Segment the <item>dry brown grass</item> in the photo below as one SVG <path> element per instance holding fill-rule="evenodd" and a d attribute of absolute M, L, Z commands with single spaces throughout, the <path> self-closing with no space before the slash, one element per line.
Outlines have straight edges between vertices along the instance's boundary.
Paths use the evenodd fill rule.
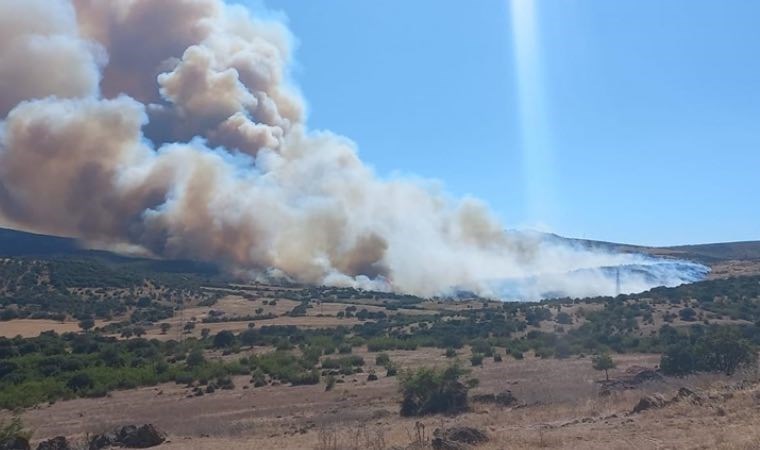
<path fill-rule="evenodd" d="M 19 335 L 25 338 L 35 337 L 46 331 L 55 331 L 56 333 L 75 332 L 81 331 L 77 321 L 65 321 L 61 322 L 52 320 L 18 319 L 0 322 L 0 337 L 12 338 Z M 96 327 L 104 326 L 108 322 L 102 321 L 96 321 Z"/>
<path fill-rule="evenodd" d="M 383 450 L 395 447 L 413 450 L 426 448 L 435 428 L 457 425 L 469 425 L 485 430 L 493 440 L 482 449 L 586 448 L 593 449 L 667 448 L 702 448 L 745 449 L 756 448 L 760 438 L 760 388 L 733 390 L 726 387 L 737 381 L 721 376 L 698 376 L 682 379 L 671 379 L 602 397 L 598 395 L 598 380 L 603 376 L 592 369 L 589 359 L 543 360 L 526 355 L 526 360 L 518 361 L 507 358 L 500 364 L 487 359 L 483 367 L 473 368 L 472 375 L 482 382 L 472 393 L 491 393 L 510 389 L 524 406 L 513 408 L 474 403 L 472 411 L 455 417 L 436 416 L 417 419 L 400 417 L 397 379 L 384 377 L 384 371 L 378 369 L 379 381 L 367 382 L 366 373 L 346 377 L 331 391 L 325 392 L 323 385 L 250 387 L 248 377 L 235 377 L 236 389 L 187 399 L 188 389 L 172 384 L 112 393 L 108 398 L 70 400 L 25 411 L 23 418 L 39 438 L 57 435 L 81 435 L 131 423 L 154 423 L 168 432 L 172 439 L 160 449 L 248 449 L 253 448 L 341 450 Z M 634 415 L 627 414 L 642 395 L 659 391 L 670 397 L 681 385 L 703 390 L 714 397 L 702 406 L 679 404 Z M 420 349 L 416 351 L 391 351 L 391 359 L 403 367 L 448 364 L 440 349 Z M 615 357 L 619 368 L 610 374 L 614 376 L 632 365 L 654 366 L 658 359 L 656 355 L 620 355 Z M 367 362 L 365 370 L 373 369 L 375 352 L 357 351 Z M 466 357 L 470 351 L 463 349 L 460 356 Z"/>

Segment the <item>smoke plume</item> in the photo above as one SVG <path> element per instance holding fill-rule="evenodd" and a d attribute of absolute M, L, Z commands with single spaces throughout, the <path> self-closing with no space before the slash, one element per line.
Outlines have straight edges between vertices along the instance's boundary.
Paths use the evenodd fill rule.
<path fill-rule="evenodd" d="M 506 233 L 484 204 L 474 199 L 453 200 L 437 189 L 416 181 L 378 178 L 358 157 L 354 143 L 343 137 L 306 128 L 304 99 L 289 80 L 293 38 L 282 23 L 253 17 L 246 8 L 214 0 L 3 0 L 0 4 L 0 209 L 4 222 L 22 228 L 114 246 L 132 245 L 157 256 L 215 261 L 240 275 L 284 275 L 300 282 L 396 290 L 429 296 L 461 288 L 492 295 L 501 295 L 493 280 L 532 279 L 549 274 L 565 294 L 605 293 L 615 288 L 598 268 L 636 263 L 636 257 L 584 250 Z M 677 273 L 656 284 L 688 281 Z M 593 277 L 566 275 L 591 270 Z"/>

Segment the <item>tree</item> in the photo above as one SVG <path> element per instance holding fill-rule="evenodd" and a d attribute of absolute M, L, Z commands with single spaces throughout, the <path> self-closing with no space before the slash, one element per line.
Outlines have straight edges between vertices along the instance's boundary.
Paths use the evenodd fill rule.
<path fill-rule="evenodd" d="M 694 372 L 697 367 L 697 359 L 692 347 L 685 343 L 670 345 L 661 357 L 660 368 L 665 375 L 685 375 Z"/>
<path fill-rule="evenodd" d="M 696 311 L 693 308 L 687 307 L 680 310 L 679 313 L 681 320 L 686 321 L 693 321 L 695 320 L 697 315 Z"/>
<path fill-rule="evenodd" d="M 444 413 L 452 414 L 465 411 L 468 407 L 468 401 L 467 396 L 469 388 L 458 379 L 466 373 L 459 365 L 455 364 L 443 370 L 425 367 L 412 371 L 403 372 L 399 378 L 400 385 L 403 396 L 401 411 L 401 416 L 417 416 L 429 414 Z"/>
<path fill-rule="evenodd" d="M 257 332 L 252 329 L 251 327 L 240 333 L 239 337 L 242 344 L 248 346 L 254 346 L 257 339 Z"/>
<path fill-rule="evenodd" d="M 223 330 L 216 334 L 213 340 L 213 346 L 217 348 L 228 348 L 233 346 L 236 340 L 235 335 L 231 331 Z"/>
<path fill-rule="evenodd" d="M 95 326 L 95 323 L 93 319 L 89 318 L 81 320 L 80 320 L 78 325 L 81 329 L 85 331 L 89 331 L 91 329 Z"/>
<path fill-rule="evenodd" d="M 200 366 L 205 363 L 205 359 L 202 352 L 199 348 L 195 348 L 187 355 L 186 361 L 188 368 L 194 368 Z"/>
<path fill-rule="evenodd" d="M 569 325 L 573 323 L 572 317 L 568 313 L 563 311 L 564 312 L 558 312 L 556 316 L 555 317 L 555 321 L 560 324 L 565 325 Z"/>
<path fill-rule="evenodd" d="M 161 334 L 165 336 L 171 327 L 171 324 L 165 322 L 160 324 Z"/>
<path fill-rule="evenodd" d="M 69 379 L 67 383 L 67 387 L 73 391 L 78 392 L 88 389 L 90 389 L 94 386 L 94 382 L 90 376 L 86 373 L 80 372 Z"/>
<path fill-rule="evenodd" d="M 610 355 L 605 353 L 606 354 L 594 355 L 592 358 L 592 367 L 596 370 L 605 372 L 606 381 L 610 381 L 609 380 L 608 370 L 617 367 Z"/>
<path fill-rule="evenodd" d="M 732 375 L 740 365 L 754 362 L 756 359 L 756 352 L 748 342 L 743 338 L 738 330 L 725 327 L 713 331 L 699 339 L 694 351 L 698 360 L 699 369 L 709 371 L 718 371 L 723 372 L 727 375 Z"/>
<path fill-rule="evenodd" d="M 134 335 L 138 337 L 138 338 L 146 334 L 146 330 L 143 327 L 137 326 L 133 328 Z"/>

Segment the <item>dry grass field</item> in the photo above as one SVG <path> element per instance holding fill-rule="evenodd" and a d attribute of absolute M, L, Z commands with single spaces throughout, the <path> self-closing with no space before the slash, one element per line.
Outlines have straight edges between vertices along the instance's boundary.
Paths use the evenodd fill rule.
<path fill-rule="evenodd" d="M 15 319 L 15 320 L 0 322 L 0 337 L 12 338 L 18 336 L 26 338 L 39 336 L 42 332 L 49 331 L 55 331 L 56 333 L 77 332 L 81 330 L 77 321 L 73 320 L 67 320 L 62 322 L 51 320 L 21 319 Z M 104 321 L 95 321 L 95 325 L 99 327 L 108 324 Z"/>
<path fill-rule="evenodd" d="M 485 430 L 492 440 L 478 449 L 568 448 L 617 449 L 713 448 L 738 449 L 760 448 L 760 388 L 756 385 L 737 390 L 728 387 L 736 384 L 740 376 L 703 375 L 680 379 L 668 378 L 601 397 L 598 381 L 604 376 L 592 369 L 589 358 L 541 359 L 528 355 L 521 362 L 507 357 L 501 364 L 487 358 L 482 367 L 473 368 L 470 375 L 481 381 L 470 395 L 511 391 L 519 401 L 516 407 L 503 407 L 472 402 L 472 411 L 458 416 L 431 416 L 420 419 L 400 418 L 397 377 L 388 377 L 378 368 L 379 381 L 368 382 L 366 372 L 374 368 L 374 353 L 354 351 L 366 360 L 365 373 L 347 376 L 330 391 L 325 391 L 324 384 L 292 387 L 276 385 L 254 388 L 247 377 L 235 377 L 235 390 L 220 391 L 200 397 L 191 397 L 186 387 L 174 384 L 114 392 L 106 398 L 63 401 L 24 411 L 23 418 L 38 438 L 62 434 L 77 438 L 129 423 L 153 423 L 168 432 L 170 439 L 159 449 L 354 449 L 427 448 L 434 428 L 466 424 Z M 677 404 L 633 415 L 628 414 L 642 395 L 660 392 L 669 397 L 683 385 L 699 391 L 708 399 L 703 405 Z M 401 367 L 444 366 L 449 361 L 434 348 L 411 351 L 393 351 L 388 353 Z M 617 355 L 618 368 L 609 373 L 613 379 L 632 366 L 654 367 L 660 359 L 655 355 Z M 470 354 L 465 348 L 458 355 L 464 361 Z"/>

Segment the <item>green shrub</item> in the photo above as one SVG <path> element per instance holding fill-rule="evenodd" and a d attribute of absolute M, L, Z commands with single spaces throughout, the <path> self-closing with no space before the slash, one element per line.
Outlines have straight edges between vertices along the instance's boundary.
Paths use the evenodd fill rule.
<path fill-rule="evenodd" d="M 387 353 L 382 353 L 378 355 L 377 355 L 375 359 L 375 363 L 376 365 L 385 367 L 387 365 L 391 362 L 390 357 Z"/>
<path fill-rule="evenodd" d="M 19 416 L 15 416 L 9 421 L 0 420 L 0 447 L 2 447 L 2 443 L 16 439 L 30 440 L 32 433 L 25 429 L 22 421 Z"/>
<path fill-rule="evenodd" d="M 341 354 L 348 354 L 352 352 L 352 348 L 350 344 L 340 344 L 338 348 L 338 352 Z"/>
<path fill-rule="evenodd" d="M 429 414 L 444 413 L 452 414 L 466 411 L 468 407 L 467 397 L 468 387 L 459 381 L 460 377 L 466 373 L 456 364 L 442 370 L 424 367 L 413 371 L 406 371 L 401 373 L 399 380 L 403 398 L 400 412 L 402 416 L 417 416 Z"/>
<path fill-rule="evenodd" d="M 325 391 L 331 391 L 334 387 L 336 383 L 336 377 L 332 375 L 328 375 L 325 380 L 326 384 L 325 389 Z"/>
<path fill-rule="evenodd" d="M 470 359 L 472 366 L 481 366 L 483 362 L 484 356 L 481 354 L 473 354 Z"/>

